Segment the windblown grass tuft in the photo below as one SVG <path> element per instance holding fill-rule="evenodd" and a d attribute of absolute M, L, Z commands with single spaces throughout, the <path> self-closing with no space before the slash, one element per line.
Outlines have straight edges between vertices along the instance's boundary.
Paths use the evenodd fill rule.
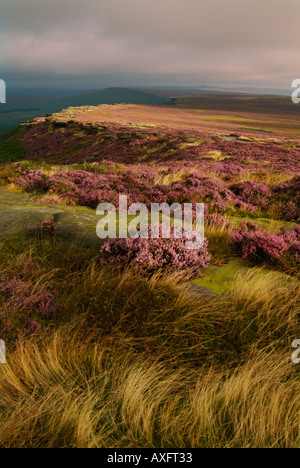
<path fill-rule="evenodd" d="M 300 411 L 298 394 L 300 379 L 298 369 L 291 359 L 291 342 L 300 336 L 299 310 L 300 306 L 300 290 L 298 280 L 282 276 L 262 275 L 259 269 L 252 269 L 238 275 L 227 292 L 218 296 L 207 297 L 190 295 L 189 284 L 183 274 L 142 276 L 134 269 L 101 267 L 97 261 L 69 251 L 60 251 L 46 246 L 41 257 L 38 248 L 26 253 L 1 250 L 1 262 L 6 259 L 6 272 L 16 271 L 30 260 L 36 265 L 32 278 L 42 274 L 56 291 L 53 299 L 57 305 L 56 317 L 41 322 L 40 333 L 8 345 L 7 364 L 0 367 L 0 447 L 175 447 L 300 447 L 299 418 Z"/>

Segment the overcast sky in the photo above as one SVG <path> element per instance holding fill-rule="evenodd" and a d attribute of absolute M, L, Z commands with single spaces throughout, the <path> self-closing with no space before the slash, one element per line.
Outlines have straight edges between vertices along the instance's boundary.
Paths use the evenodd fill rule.
<path fill-rule="evenodd" d="M 0 77 L 6 80 L 8 85 L 66 86 L 69 82 L 72 87 L 100 87 L 108 85 L 200 85 L 204 84 L 229 86 L 242 85 L 289 88 L 293 80 L 300 77 L 300 0 L 294 0 L 0 0 Z"/>

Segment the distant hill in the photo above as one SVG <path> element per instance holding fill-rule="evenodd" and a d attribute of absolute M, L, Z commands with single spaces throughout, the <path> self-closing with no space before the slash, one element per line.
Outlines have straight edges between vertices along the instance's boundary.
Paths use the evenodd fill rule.
<path fill-rule="evenodd" d="M 93 92 L 50 101 L 43 106 L 45 108 L 54 112 L 61 109 L 73 106 L 74 107 L 84 106 L 87 105 L 94 106 L 102 104 L 117 104 L 121 103 L 128 104 L 143 104 L 158 105 L 167 103 L 168 99 L 156 95 L 149 92 L 124 88 L 108 88 L 104 90 Z"/>
<path fill-rule="evenodd" d="M 244 87 L 228 89 L 208 86 L 178 87 L 167 86 L 163 87 L 141 88 L 131 88 L 117 87 L 88 91 L 57 89 L 30 89 L 14 88 L 8 89 L 7 104 L 0 104 L 0 135 L 15 128 L 21 123 L 36 117 L 41 117 L 49 114 L 58 112 L 67 107 L 78 107 L 87 105 L 94 106 L 102 104 L 127 104 L 162 105 L 170 103 L 170 98 L 177 98 L 189 96 L 202 96 L 211 100 L 213 95 L 226 98 L 227 95 L 229 100 L 236 96 L 262 95 L 273 94 L 290 95 L 290 91 L 286 90 L 251 88 Z M 258 97 L 262 100 L 262 96 Z"/>
<path fill-rule="evenodd" d="M 14 128 L 23 122 L 34 118 L 61 111 L 63 109 L 69 107 L 76 107 L 88 105 L 95 106 L 102 104 L 118 104 L 123 103 L 153 105 L 161 105 L 169 102 L 168 98 L 152 94 L 151 91 L 145 92 L 141 90 L 136 90 L 124 88 L 107 88 L 107 89 L 96 91 L 55 99 L 47 99 L 43 96 L 13 95 L 8 101 L 8 103 L 0 106 L 0 134 L 8 131 Z"/>
<path fill-rule="evenodd" d="M 168 87 L 164 87 L 142 88 L 131 88 L 134 89 L 140 89 L 144 91 L 150 92 L 159 96 L 164 97 L 172 97 L 206 95 L 234 95 L 232 94 L 241 95 L 247 95 L 251 94 L 258 95 L 266 95 L 291 96 L 292 90 L 290 89 L 279 89 L 271 88 L 273 89 L 262 88 L 240 87 L 228 88 L 209 86 L 179 87 Z"/>

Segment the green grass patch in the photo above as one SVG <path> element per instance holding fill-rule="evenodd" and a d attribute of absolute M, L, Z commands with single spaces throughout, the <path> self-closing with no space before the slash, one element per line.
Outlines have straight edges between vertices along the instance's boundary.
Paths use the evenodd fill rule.
<path fill-rule="evenodd" d="M 231 258 L 227 264 L 221 267 L 217 266 L 212 266 L 203 271 L 203 276 L 200 278 L 193 281 L 200 286 L 205 288 L 217 294 L 219 294 L 229 289 L 237 274 L 245 270 L 250 268 L 245 265 L 240 259 L 236 258 Z"/>
<path fill-rule="evenodd" d="M 228 291 L 235 281 L 238 274 L 252 270 L 256 270 L 257 274 L 263 275 L 263 276 L 272 274 L 274 281 L 278 280 L 289 279 L 293 281 L 292 277 L 287 274 L 265 268 L 250 267 L 239 258 L 231 258 L 227 264 L 223 266 L 211 266 L 204 271 L 202 277 L 193 281 L 198 285 L 218 294 Z"/>
<path fill-rule="evenodd" d="M 291 222 L 280 220 L 276 220 L 268 218 L 241 217 L 233 216 L 228 216 L 227 218 L 234 227 L 238 227 L 242 222 L 253 222 L 262 229 L 268 231 L 278 233 L 281 227 L 283 227 L 288 230 L 293 230 L 295 226 L 296 222 Z"/>

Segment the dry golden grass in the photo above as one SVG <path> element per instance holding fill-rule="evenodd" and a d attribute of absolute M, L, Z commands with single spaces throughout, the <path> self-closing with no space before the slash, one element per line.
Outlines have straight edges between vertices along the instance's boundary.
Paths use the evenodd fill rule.
<path fill-rule="evenodd" d="M 149 361 L 129 352 L 121 354 L 83 341 L 76 334 L 76 329 L 62 329 L 43 343 L 25 343 L 9 356 L 9 365 L 1 367 L 0 382 L 1 404 L 0 447 L 20 447 L 71 447 L 82 448 L 105 447 L 275 447 L 299 447 L 299 376 L 293 368 L 288 356 L 275 352 L 268 355 L 260 353 L 232 372 L 209 369 L 192 370 L 184 367 L 174 370 L 167 365 Z"/>
<path fill-rule="evenodd" d="M 35 200 L 42 204 L 54 203 L 56 205 L 66 205 L 70 202 L 67 197 L 63 197 L 55 193 L 46 193 L 42 195 L 35 195 Z"/>
<path fill-rule="evenodd" d="M 221 151 L 218 151 L 214 150 L 216 151 L 211 151 L 204 155 L 204 157 L 210 158 L 215 160 L 218 161 L 223 161 L 223 160 L 228 158 L 228 156 L 224 156 Z"/>
<path fill-rule="evenodd" d="M 212 254 L 212 261 L 222 260 L 227 259 L 232 255 L 232 228 L 225 225 L 217 227 L 211 223 L 206 223 L 205 228 L 205 235 L 208 241 L 209 245 L 209 250 Z"/>
<path fill-rule="evenodd" d="M 138 276 L 133 270 L 105 269 L 74 252 L 57 252 L 45 249 L 39 262 L 33 249 L 29 255 L 37 262 L 39 275 L 52 274 L 61 306 L 59 317 L 36 339 L 21 340 L 15 349 L 8 347 L 8 365 L 0 365 L 0 447 L 108 447 L 113 448 L 156 447 L 300 447 L 299 369 L 291 360 L 291 343 L 300 336 L 299 312 L 300 302 L 299 282 L 287 277 L 261 274 L 258 268 L 239 274 L 228 291 L 216 297 L 189 296 L 187 283 L 181 275 L 144 277 Z M 8 268 L 15 268 L 28 257 L 22 252 L 18 258 L 9 250 L 0 254 Z"/>
<path fill-rule="evenodd" d="M 167 186 L 173 184 L 171 183 L 180 182 L 185 182 L 189 176 L 191 172 L 186 170 L 179 170 L 166 175 L 163 172 L 159 174 L 155 180 L 155 184 L 160 185 L 165 185 Z"/>
<path fill-rule="evenodd" d="M 8 184 L 7 185 L 6 183 L 5 188 L 8 190 L 15 193 L 22 193 L 23 191 L 21 187 L 17 185 L 13 182 Z"/>
<path fill-rule="evenodd" d="M 271 171 L 265 172 L 261 172 L 243 171 L 230 176 L 230 179 L 227 174 L 222 174 L 221 172 L 214 170 L 208 170 L 205 174 L 207 177 L 215 181 L 225 181 L 228 183 L 236 183 L 250 181 L 259 183 L 263 183 L 271 187 L 272 187 L 290 182 L 294 178 L 293 174 L 281 172 L 282 173 L 272 173 Z M 216 151 L 214 156 L 213 154 L 209 157 L 214 157 L 217 159 L 218 157 L 222 158 L 222 155 L 220 155 Z M 254 159 L 251 163 L 255 162 Z"/>
<path fill-rule="evenodd" d="M 51 166 L 46 168 L 45 166 L 43 169 L 43 174 L 48 177 L 50 177 L 54 176 L 54 175 L 62 170 L 64 170 L 62 166 L 56 165 Z"/>
<path fill-rule="evenodd" d="M 231 178 L 233 183 L 249 181 L 260 183 L 264 183 L 270 187 L 287 183 L 291 181 L 295 177 L 290 173 L 282 173 L 262 172 L 257 173 L 253 172 L 241 171 L 243 172 L 238 173 Z"/>

